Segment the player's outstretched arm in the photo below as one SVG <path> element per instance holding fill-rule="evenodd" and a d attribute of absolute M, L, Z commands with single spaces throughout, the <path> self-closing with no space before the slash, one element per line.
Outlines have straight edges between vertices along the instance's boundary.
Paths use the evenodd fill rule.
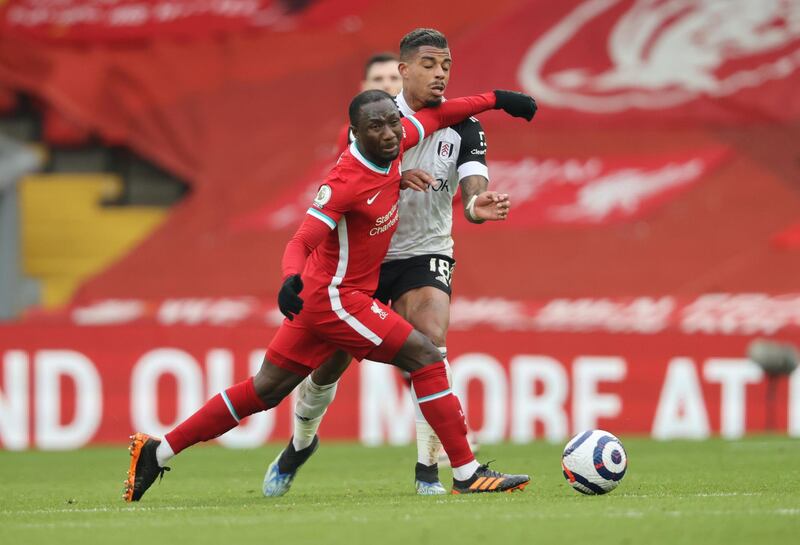
<path fill-rule="evenodd" d="M 406 137 L 403 141 L 403 148 L 407 149 L 414 146 L 428 134 L 445 127 L 459 123 L 471 116 L 490 109 L 501 109 L 513 117 L 521 117 L 530 121 L 536 113 L 537 107 L 533 97 L 513 91 L 498 90 L 492 92 L 449 100 L 436 107 L 426 108 L 402 120 L 406 133 Z"/>
<path fill-rule="evenodd" d="M 491 109 L 495 107 L 496 99 L 493 92 L 478 95 L 458 98 L 446 101 L 438 106 L 426 108 L 410 116 L 404 117 L 402 121 L 406 135 L 402 143 L 404 150 L 412 147 L 424 139 L 426 135 L 431 134 L 437 130 L 460 122 L 475 114 Z"/>
<path fill-rule="evenodd" d="M 530 122 L 536 114 L 538 107 L 533 97 L 520 92 L 504 90 L 495 90 L 494 92 L 496 99 L 495 109 L 501 109 L 513 117 L 518 117 L 523 118 Z"/>

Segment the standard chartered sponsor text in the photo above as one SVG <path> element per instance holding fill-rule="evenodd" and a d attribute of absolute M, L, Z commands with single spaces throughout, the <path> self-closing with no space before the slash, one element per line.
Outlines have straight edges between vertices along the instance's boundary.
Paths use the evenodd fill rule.
<path fill-rule="evenodd" d="M 370 236 L 375 236 L 384 233 L 393 227 L 397 222 L 399 218 L 397 211 L 398 204 L 396 202 L 387 214 L 376 218 L 374 227 L 369 232 Z"/>

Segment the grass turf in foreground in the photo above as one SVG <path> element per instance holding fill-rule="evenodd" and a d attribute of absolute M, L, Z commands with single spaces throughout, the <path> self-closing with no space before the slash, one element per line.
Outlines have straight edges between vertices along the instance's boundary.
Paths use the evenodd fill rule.
<path fill-rule="evenodd" d="M 414 448 L 365 448 L 355 445 L 325 443 L 300 473 L 290 493 L 282 498 L 262 498 L 260 488 L 264 469 L 281 447 L 275 444 L 258 450 L 231 451 L 215 446 L 192 448 L 173 461 L 173 470 L 137 504 L 126 504 L 120 499 L 128 458 L 125 448 L 94 448 L 71 452 L 0 453 L 0 542 L 7 544 L 72 543 L 261 543 L 387 544 L 520 542 L 627 543 L 696 543 L 711 544 L 794 542 L 800 534 L 800 440 L 766 437 L 743 441 L 667 442 L 622 438 L 629 457 L 629 471 L 618 489 L 606 497 L 586 497 L 570 489 L 559 469 L 561 446 L 545 444 L 484 446 L 480 460 L 497 459 L 493 467 L 507 472 L 531 472 L 534 483 L 523 493 L 462 496 L 417 497 L 413 491 Z M 450 473 L 443 469 L 441 478 L 449 489 Z"/>

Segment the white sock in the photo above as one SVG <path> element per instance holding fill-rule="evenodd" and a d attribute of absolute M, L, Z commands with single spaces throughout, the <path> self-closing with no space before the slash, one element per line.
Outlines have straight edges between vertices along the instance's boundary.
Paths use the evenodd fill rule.
<path fill-rule="evenodd" d="M 335 397 L 338 381 L 328 385 L 316 385 L 310 375 L 300 384 L 295 409 L 293 443 L 295 450 L 299 451 L 310 446 L 318 430 L 326 410 Z"/>
<path fill-rule="evenodd" d="M 175 456 L 175 454 L 171 446 L 165 438 L 163 438 L 157 448 L 156 452 L 157 462 L 160 467 L 164 467 L 171 458 Z"/>
<path fill-rule="evenodd" d="M 440 352 L 445 366 L 448 382 L 451 387 L 453 382 L 452 379 L 452 373 L 447 355 L 448 355 L 447 347 L 437 347 Z"/>
<path fill-rule="evenodd" d="M 418 463 L 428 466 L 438 463 L 440 455 L 444 452 L 441 442 L 433 429 L 424 417 L 419 406 L 416 394 L 412 386 L 410 390 L 415 409 L 415 422 L 417 443 L 418 459 Z M 449 386 L 452 382 L 449 364 L 446 357 L 447 351 L 446 347 L 438 347 L 444 360 Z"/>
<path fill-rule="evenodd" d="M 475 460 L 474 460 L 466 464 L 458 467 L 452 468 L 453 474 L 453 478 L 457 480 L 462 481 L 469 479 L 481 465 Z"/>
<path fill-rule="evenodd" d="M 439 457 L 442 450 L 442 445 L 433 429 L 424 418 L 417 418 L 415 421 L 418 457 L 418 462 L 426 466 L 430 466 L 438 463 Z M 415 406 L 417 406 L 416 396 L 412 394 Z"/>

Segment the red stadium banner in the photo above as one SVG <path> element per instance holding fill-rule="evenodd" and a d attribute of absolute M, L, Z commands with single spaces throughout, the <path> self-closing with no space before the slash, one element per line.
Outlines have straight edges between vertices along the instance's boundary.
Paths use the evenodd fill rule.
<path fill-rule="evenodd" d="M 186 37 L 205 36 L 214 33 L 268 28 L 283 31 L 332 26 L 362 10 L 368 3 L 363 0 L 336 1 L 328 0 L 303 0 L 287 1 L 265 0 L 66 0 L 55 1 L 41 0 L 9 0 L 0 10 L 0 29 L 39 39 L 90 42 L 120 41 L 145 38 Z"/>
<path fill-rule="evenodd" d="M 638 220 L 649 215 L 707 177 L 720 164 L 728 152 L 720 146 L 691 152 L 654 156 L 633 155 L 616 157 L 556 158 L 523 157 L 509 161 L 489 161 L 491 189 L 509 194 L 514 206 L 506 221 L 486 224 L 491 228 L 500 229 L 563 225 L 604 225 Z M 454 214 L 455 226 L 462 229 L 469 224 L 462 214 Z"/>
<path fill-rule="evenodd" d="M 449 340 L 455 388 L 464 404 L 470 425 L 484 444 L 505 440 L 523 443 L 535 440 L 563 441 L 581 429 L 599 427 L 620 434 L 643 434 L 662 439 L 700 439 L 715 435 L 731 438 L 771 429 L 800 437 L 800 371 L 778 380 L 772 389 L 760 368 L 744 356 L 752 337 L 665 333 L 647 336 L 634 334 L 497 332 L 486 328 L 452 333 Z M 151 326 L 97 327 L 21 326 L 0 327 L 0 446 L 5 449 L 66 449 L 96 443 L 123 443 L 133 429 L 160 435 L 198 408 L 208 397 L 257 370 L 274 329 L 251 327 L 165 327 Z M 414 411 L 397 372 L 384 364 L 356 363 L 346 374 L 320 433 L 326 439 L 357 440 L 369 445 L 410 443 L 413 439 Z M 218 439 L 228 447 L 252 447 L 290 437 L 291 401 L 287 400 L 275 410 L 250 417 L 241 427 Z M 782 339 L 799 343 L 797 333 Z"/>
<path fill-rule="evenodd" d="M 500 332 L 511 331 L 542 333 L 597 333 L 655 335 L 662 333 L 674 333 L 722 336 L 800 334 L 800 293 L 773 294 L 757 293 L 708 293 L 693 298 L 672 296 L 556 298 L 542 301 L 510 299 L 501 297 L 479 297 L 453 296 L 450 310 L 450 331 L 468 331 L 479 327 Z M 131 325 L 148 326 L 278 327 L 283 319 L 273 298 L 239 297 L 216 297 L 168 298 L 163 300 L 109 299 L 79 304 L 63 311 L 51 312 L 41 310 L 29 312 L 26 322 L 35 325 L 94 327 Z"/>
<path fill-rule="evenodd" d="M 794 0 L 755 1 L 595 0 L 569 0 L 560 2 L 528 1 L 474 33 L 468 43 L 459 43 L 458 54 L 480 64 L 482 70 L 458 74 L 458 90 L 474 88 L 481 81 L 491 81 L 500 86 L 521 86 L 543 104 L 541 123 L 563 126 L 564 122 L 588 127 L 599 122 L 636 126 L 637 122 L 668 124 L 782 122 L 800 118 L 800 101 L 792 89 L 800 85 L 800 30 L 796 22 L 800 12 L 800 5 Z"/>
<path fill-rule="evenodd" d="M 260 18 L 265 19 L 276 3 L 271 0 L 126 0 L 112 2 L 79 0 L 66 0 L 58 2 L 50 2 L 39 0 L 10 0 L 0 12 L 2 24 L 7 32 L 22 33 L 35 38 L 56 39 L 71 39 L 84 41 L 117 40 L 148 37 L 165 34 L 178 35 L 193 35 L 225 30 L 240 30 L 255 24 Z"/>
<path fill-rule="evenodd" d="M 561 158 L 534 156 L 522 156 L 513 160 L 488 160 L 491 189 L 509 194 L 514 204 L 508 221 L 486 224 L 493 229 L 524 228 L 561 225 L 603 225 L 637 220 L 647 216 L 706 178 L 728 156 L 729 150 L 721 145 L 687 152 L 653 155 L 635 155 L 572 157 Z M 228 226 L 232 232 L 279 230 L 294 227 L 301 222 L 323 179 L 333 165 L 332 161 L 324 160 L 313 166 L 299 182 L 279 196 L 252 211 L 233 218 Z M 463 229 L 468 224 L 462 214 L 455 213 L 455 230 Z M 459 210 L 460 191 L 454 199 Z"/>
<path fill-rule="evenodd" d="M 271 197 L 255 209 L 239 215 L 230 220 L 228 227 L 231 232 L 237 233 L 251 231 L 276 231 L 289 228 L 295 228 L 301 223 L 321 184 L 335 164 L 335 158 L 321 160 L 311 166 L 298 182 L 285 190 L 279 195 Z"/>

